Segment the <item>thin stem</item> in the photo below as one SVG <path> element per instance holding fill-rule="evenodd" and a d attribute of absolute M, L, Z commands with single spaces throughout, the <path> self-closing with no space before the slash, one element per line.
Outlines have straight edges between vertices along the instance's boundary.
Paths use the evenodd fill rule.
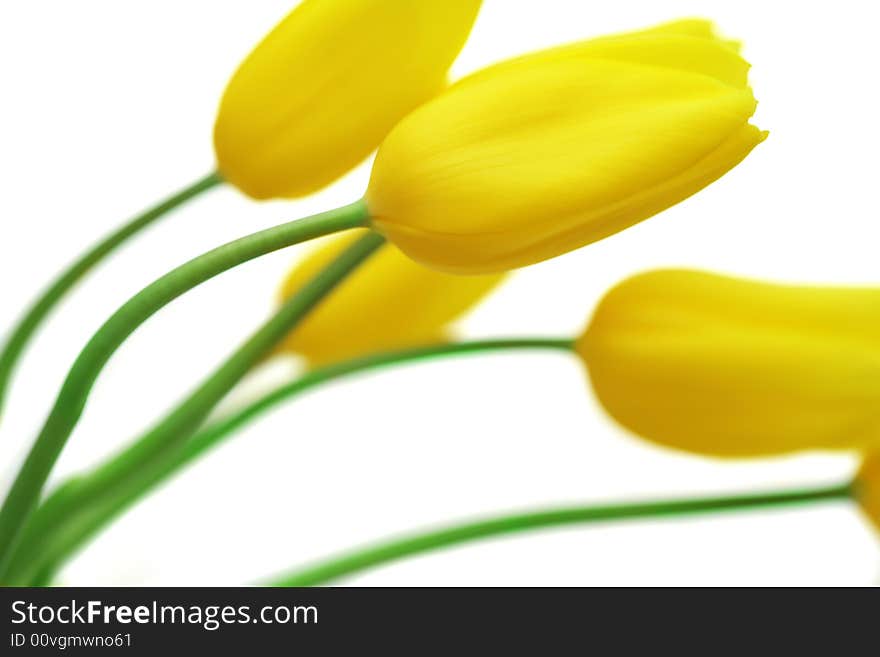
<path fill-rule="evenodd" d="M 361 200 L 348 206 L 265 230 L 227 244 L 194 259 L 162 277 L 130 299 L 100 328 L 77 358 L 38 437 L 17 476 L 0 511 L 0 582 L 4 581 L 11 556 L 22 529 L 35 507 L 50 472 L 83 411 L 91 389 L 103 367 L 116 350 L 135 329 L 161 308 L 187 291 L 217 275 L 259 256 L 320 236 L 364 225 L 368 218 L 366 206 Z M 184 426 L 201 421 L 200 413 L 182 411 L 174 416 L 174 423 Z M 209 385 L 205 391 L 200 390 L 200 402 L 218 393 L 215 385 Z M 155 439 L 160 442 L 167 438 L 164 429 Z M 251 349 L 262 352 L 263 343 Z M 228 387 L 219 392 L 225 394 Z"/>
<path fill-rule="evenodd" d="M 440 344 L 373 354 L 312 370 L 293 382 L 282 386 L 229 416 L 200 430 L 176 450 L 168 450 L 146 465 L 140 455 L 142 438 L 114 459 L 116 465 L 112 491 L 107 489 L 108 482 L 97 480 L 94 474 L 70 480 L 57 489 L 40 507 L 29 524 L 10 570 L 17 583 L 36 585 L 28 577 L 39 568 L 43 574 L 56 571 L 85 542 L 163 481 L 169 478 L 251 420 L 281 403 L 320 385 L 363 372 L 405 363 L 447 356 L 475 354 L 497 351 L 548 349 L 570 351 L 573 345 L 572 339 L 544 338 L 519 338 Z"/>
<path fill-rule="evenodd" d="M 129 221 L 95 245 L 64 270 L 34 302 L 9 333 L 0 353 L 0 419 L 11 379 L 18 362 L 37 330 L 52 310 L 69 291 L 96 265 L 126 241 L 178 207 L 206 191 L 218 186 L 223 182 L 218 173 L 212 172 Z"/>
<path fill-rule="evenodd" d="M 312 586 L 326 584 L 344 576 L 417 554 L 453 545 L 485 539 L 494 536 L 576 524 L 585 524 L 649 518 L 660 518 L 727 511 L 739 511 L 845 499 L 851 499 L 853 492 L 852 483 L 836 486 L 754 494 L 678 500 L 666 500 L 628 504 L 563 508 L 497 517 L 394 540 L 325 561 L 279 578 L 270 586 Z"/>

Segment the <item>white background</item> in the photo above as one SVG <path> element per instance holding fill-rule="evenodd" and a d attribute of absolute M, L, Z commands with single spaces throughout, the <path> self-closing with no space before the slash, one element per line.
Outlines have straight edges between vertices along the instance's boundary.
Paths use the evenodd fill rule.
<path fill-rule="evenodd" d="M 835 482 L 852 473 L 856 459 L 818 454 L 759 462 L 719 462 L 651 448 L 613 425 L 593 402 L 580 365 L 562 354 L 512 354 L 415 365 L 359 378 L 322 390 L 272 412 L 125 516 L 71 563 L 61 578 L 68 584 L 232 584 L 249 582 L 339 550 L 405 531 L 495 512 L 560 504 Z M 760 106 L 756 122 L 772 134 L 743 165 L 695 198 L 609 240 L 522 271 L 459 327 L 462 336 L 569 334 L 579 331 L 603 290 L 633 272 L 656 266 L 692 266 L 790 281 L 870 282 L 878 279 L 877 155 L 880 145 L 875 2 L 848 0 L 791 3 L 723 0 L 625 0 L 614 2 L 488 0 L 470 41 L 453 71 L 457 75 L 526 49 L 693 15 L 712 17 L 726 34 L 744 39 Z M 0 322 L 5 327 L 65 262 L 134 212 L 212 169 L 211 128 L 218 98 L 234 66 L 291 5 L 290 0 L 253 2 L 156 0 L 152 2 L 7 0 L 0 5 Z M 370 585 L 869 584 L 878 581 L 880 542 L 856 510 L 843 502 L 814 508 L 554 531 L 486 542 L 398 563 L 348 581 Z M 237 269 L 186 295 L 136 333 L 108 366 L 58 466 L 58 477 L 84 468 L 131 439 L 172 405 L 268 315 L 279 278 L 301 251 L 289 250 Z M 268 226 L 358 198 L 369 176 L 366 165 L 319 195 L 302 201 L 255 204 L 228 187 L 197 200 L 111 258 L 59 311 L 25 358 L 0 426 L 0 476 L 8 482 L 47 410 L 73 357 L 100 322 L 133 292 L 177 264 L 213 246 Z M 264 379 L 289 377 L 291 364 L 282 364 Z"/>

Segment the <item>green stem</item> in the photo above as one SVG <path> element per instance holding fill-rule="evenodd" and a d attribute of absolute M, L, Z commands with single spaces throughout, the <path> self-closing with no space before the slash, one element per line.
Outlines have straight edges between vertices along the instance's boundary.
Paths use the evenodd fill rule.
<path fill-rule="evenodd" d="M 59 301 L 96 265 L 123 243 L 178 207 L 202 193 L 215 187 L 223 182 L 218 173 L 213 172 L 131 220 L 94 246 L 60 274 L 34 302 L 10 332 L 0 353 L 0 419 L 12 375 L 25 349 L 39 327 Z"/>
<path fill-rule="evenodd" d="M 33 516 L 10 569 L 16 583 L 37 585 L 34 572 L 44 581 L 48 573 L 54 573 L 84 543 L 160 483 L 170 477 L 250 421 L 286 400 L 326 383 L 363 372 L 399 364 L 446 356 L 474 354 L 496 351 L 545 349 L 570 351 L 573 345 L 572 339 L 544 338 L 486 340 L 433 345 L 385 352 L 349 360 L 310 371 L 291 383 L 282 386 L 229 416 L 200 430 L 177 449 L 166 451 L 147 465 L 141 456 L 143 438 L 116 457 L 112 482 L 98 474 L 110 466 L 99 469 L 97 473 L 69 480 L 50 495 Z"/>
<path fill-rule="evenodd" d="M 564 508 L 498 517 L 394 540 L 322 562 L 279 578 L 270 586 L 312 586 L 326 584 L 341 577 L 383 564 L 443 547 L 485 539 L 494 536 L 568 525 L 650 518 L 657 518 L 724 511 L 737 511 L 834 500 L 851 499 L 854 487 L 848 483 L 836 486 L 746 495 L 740 495 L 683 500 L 667 500 L 629 504 Z"/>
<path fill-rule="evenodd" d="M 83 411 L 90 392 L 101 370 L 115 351 L 135 329 L 161 308 L 190 289 L 238 265 L 270 252 L 327 234 L 364 225 L 369 218 L 365 203 L 359 201 L 348 206 L 265 230 L 227 244 L 200 256 L 165 275 L 130 299 L 99 329 L 77 358 L 40 433 L 17 476 L 0 511 L 0 582 L 5 581 L 6 570 L 22 529 L 35 507 L 50 472 Z M 195 420 L 201 421 L 200 413 L 182 412 L 174 415 L 174 422 L 186 425 Z M 204 395 L 206 399 L 218 392 L 215 386 L 209 386 Z M 165 440 L 167 431 L 163 429 L 157 440 Z"/>

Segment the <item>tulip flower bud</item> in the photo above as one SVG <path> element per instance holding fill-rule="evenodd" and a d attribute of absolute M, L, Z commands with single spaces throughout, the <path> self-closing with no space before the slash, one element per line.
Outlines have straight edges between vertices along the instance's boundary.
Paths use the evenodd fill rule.
<path fill-rule="evenodd" d="M 254 198 L 297 197 L 316 191 L 346 173 L 373 152 L 390 129 L 410 111 L 438 93 L 446 84 L 447 71 L 465 42 L 482 2 L 475 0 L 304 0 L 251 52 L 229 82 L 220 105 L 214 135 L 218 168 L 224 178 Z"/>
<path fill-rule="evenodd" d="M 638 435 L 661 444 L 703 454 L 723 456 L 765 456 L 812 449 L 862 449 L 880 445 L 880 289 L 803 287 L 765 284 L 694 271 L 663 270 L 646 273 L 626 280 L 606 294 L 576 347 L 585 362 L 598 399 L 611 416 Z"/>
<path fill-rule="evenodd" d="M 641 32 L 578 43 L 504 62 L 467 77 L 409 115 L 392 130 L 379 149 L 366 199 L 375 225 L 405 253 L 430 267 L 461 273 L 486 273 L 527 265 L 570 251 L 618 232 L 694 194 L 740 162 L 766 135 L 748 123 L 757 105 L 746 80 L 748 66 L 731 42 L 716 38 L 706 21 L 684 21 Z"/>
<path fill-rule="evenodd" d="M 862 509 L 878 531 L 880 531 L 880 451 L 873 451 L 867 455 L 856 479 L 856 497 Z"/>
<path fill-rule="evenodd" d="M 431 270 L 414 262 L 388 243 L 364 263 L 311 312 L 282 345 L 281 349 L 305 356 L 312 367 L 380 351 L 445 341 L 449 324 L 474 306 L 503 280 L 504 274 L 480 276 L 455 276 Z M 363 233 L 356 230 L 326 242 L 297 265 L 286 278 L 279 295 L 282 301 L 290 297 Z"/>

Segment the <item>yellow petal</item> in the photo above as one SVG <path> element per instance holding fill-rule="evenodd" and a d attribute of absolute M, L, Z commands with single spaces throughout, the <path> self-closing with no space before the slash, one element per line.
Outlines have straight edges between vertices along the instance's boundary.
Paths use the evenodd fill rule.
<path fill-rule="evenodd" d="M 717 34 L 715 26 L 713 22 L 709 20 L 700 18 L 687 18 L 667 22 L 654 27 L 644 30 L 645 33 L 664 33 L 706 38 L 713 39 L 717 38 Z"/>
<path fill-rule="evenodd" d="M 482 79 L 488 75 L 497 75 L 499 71 L 519 67 L 534 67 L 537 63 L 569 59 L 600 58 L 674 69 L 707 75 L 725 83 L 742 88 L 746 87 L 750 64 L 739 55 L 739 42 L 719 38 L 711 21 L 699 19 L 685 19 L 638 31 L 602 37 L 561 46 L 505 61 L 483 71 L 478 71 L 458 84 Z"/>
<path fill-rule="evenodd" d="M 697 18 L 689 18 L 669 22 L 645 31 L 647 32 L 675 34 L 710 39 L 718 41 L 729 48 L 737 52 L 741 51 L 741 42 L 720 37 L 714 24 L 709 20 Z"/>
<path fill-rule="evenodd" d="M 825 288 L 774 285 L 691 271 L 653 271 L 629 279 L 607 293 L 576 348 L 585 361 L 598 399 L 613 418 L 640 436 L 671 447 L 704 454 L 726 456 L 764 456 L 811 449 L 846 450 L 880 446 L 880 290 L 864 288 Z"/>
<path fill-rule="evenodd" d="M 856 480 L 856 497 L 862 509 L 877 530 L 880 531 L 880 451 L 874 451 L 867 454 Z"/>
<path fill-rule="evenodd" d="M 606 38 L 536 54 L 494 66 L 458 83 L 405 118 L 386 138 L 378 153 L 366 198 L 375 226 L 413 259 L 441 270 L 463 273 L 485 273 L 528 265 L 594 242 L 647 218 L 695 193 L 741 161 L 766 135 L 748 123 L 757 103 L 745 82 L 746 63 L 720 40 L 662 32 Z M 723 63 L 731 60 L 741 63 L 740 70 Z"/>
<path fill-rule="evenodd" d="M 297 197 L 312 193 L 341 176 L 370 154 L 399 119 L 445 87 L 447 71 L 466 39 L 481 4 L 478 0 L 305 0 L 256 47 L 231 79 L 221 102 L 214 133 L 218 167 L 224 178 L 254 198 Z"/>
<path fill-rule="evenodd" d="M 442 341 L 448 333 L 450 324 L 491 292 L 504 279 L 504 274 L 485 276 L 453 276 L 428 269 L 413 262 L 392 245 L 386 245 L 363 264 L 335 290 L 289 335 L 282 348 L 306 357 L 312 366 L 364 355 L 374 352 Z M 363 233 L 359 229 L 338 237 L 329 239 L 294 268 L 287 277 L 280 291 L 280 299 L 285 300 L 291 296 Z"/>

